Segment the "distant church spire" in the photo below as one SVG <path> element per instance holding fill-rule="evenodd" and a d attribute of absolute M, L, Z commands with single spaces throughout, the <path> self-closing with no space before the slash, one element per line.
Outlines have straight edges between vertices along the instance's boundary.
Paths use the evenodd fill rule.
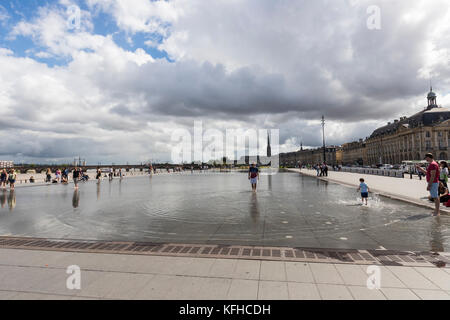
<path fill-rule="evenodd" d="M 267 138 L 268 138 L 267 153 L 267 157 L 271 157 L 271 152 L 270 137 L 268 132 Z"/>

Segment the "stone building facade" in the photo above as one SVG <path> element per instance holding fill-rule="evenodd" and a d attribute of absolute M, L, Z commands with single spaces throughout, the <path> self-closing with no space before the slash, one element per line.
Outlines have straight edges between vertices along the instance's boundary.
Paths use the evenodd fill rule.
<path fill-rule="evenodd" d="M 343 144 L 341 147 L 326 147 L 326 162 L 331 165 L 356 165 L 399 164 L 403 161 L 418 160 L 423 160 L 426 153 L 432 153 L 437 160 L 450 160 L 450 109 L 437 106 L 437 96 L 431 89 L 427 96 L 428 104 L 426 108 L 410 117 L 403 117 L 375 130 L 368 139 Z M 304 150 L 284 154 L 280 154 L 280 166 L 294 166 L 299 163 L 306 164 L 323 163 L 323 148 Z"/>
<path fill-rule="evenodd" d="M 439 107 L 436 102 L 437 98 L 436 94 L 431 90 L 427 97 L 428 101 L 428 106 L 423 110 L 410 117 L 403 117 L 378 129 L 365 141 L 367 150 L 367 164 L 371 165 L 383 163 L 395 164 L 399 164 L 403 161 L 410 160 L 423 160 L 426 153 L 431 153 L 439 160 L 449 160 L 450 132 L 450 109 Z"/>
<path fill-rule="evenodd" d="M 314 164 L 323 163 L 324 159 L 324 148 L 318 148 L 316 149 L 309 149 L 301 150 L 296 152 L 286 153 L 280 154 L 280 165 L 286 167 L 294 167 L 300 164 Z M 336 153 L 337 147 L 333 146 L 330 146 L 325 148 L 325 155 L 326 163 L 330 165 L 337 165 L 336 157 Z"/>
<path fill-rule="evenodd" d="M 342 148 L 342 159 L 341 163 L 344 165 L 362 165 L 367 164 L 367 152 L 366 143 L 361 139 L 358 141 L 343 144 L 341 150 Z"/>

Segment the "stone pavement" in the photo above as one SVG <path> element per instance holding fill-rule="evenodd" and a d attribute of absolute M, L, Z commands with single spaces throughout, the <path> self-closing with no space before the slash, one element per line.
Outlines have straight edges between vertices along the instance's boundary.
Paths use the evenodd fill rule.
<path fill-rule="evenodd" d="M 381 290 L 369 290 L 366 285 L 368 277 L 367 266 L 347 264 L 315 263 L 227 259 L 220 259 L 83 253 L 20 250 L 16 249 L 0 249 L 0 299 L 6 300 L 47 299 L 116 299 L 227 300 L 266 300 L 289 299 L 293 300 L 380 299 L 400 300 L 407 299 L 450 299 L 450 268 L 421 267 L 380 266 L 381 276 Z M 66 281 L 70 275 L 65 272 L 70 265 L 78 265 L 81 269 L 81 290 L 67 290 Z"/>
<path fill-rule="evenodd" d="M 329 171 L 328 173 L 328 177 L 319 177 L 320 179 L 338 183 L 358 188 L 360 183 L 358 179 L 363 178 L 373 192 L 395 199 L 404 201 L 429 208 L 434 210 L 434 204 L 425 199 L 430 195 L 426 189 L 427 184 L 425 179 L 421 180 L 405 178 L 398 178 L 382 176 L 354 173 Z M 300 172 L 305 175 L 316 177 L 318 176 L 315 170 L 299 169 L 287 169 L 292 172 Z M 441 205 L 441 211 L 446 214 L 450 214 L 450 209 Z"/>

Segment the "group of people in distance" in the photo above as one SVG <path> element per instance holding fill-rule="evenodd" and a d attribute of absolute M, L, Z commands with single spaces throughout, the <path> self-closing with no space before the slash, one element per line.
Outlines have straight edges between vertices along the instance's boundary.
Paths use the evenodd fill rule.
<path fill-rule="evenodd" d="M 9 172 L 5 169 L 2 169 L 0 173 L 0 186 L 1 188 L 6 189 L 6 185 L 9 184 L 11 190 L 14 190 L 15 186 L 16 178 L 17 180 L 17 175 L 14 169 L 10 169 Z"/>
<path fill-rule="evenodd" d="M 328 174 L 328 166 L 325 162 L 321 164 L 317 164 L 312 167 L 317 171 L 317 176 L 319 177 L 326 176 L 327 178 Z"/>

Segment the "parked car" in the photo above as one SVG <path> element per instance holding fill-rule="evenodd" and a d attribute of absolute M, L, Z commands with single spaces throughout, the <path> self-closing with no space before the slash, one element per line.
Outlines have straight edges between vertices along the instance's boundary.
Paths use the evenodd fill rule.
<path fill-rule="evenodd" d="M 378 168 L 384 170 L 389 170 L 393 169 L 393 165 L 389 164 L 383 164 Z"/>

